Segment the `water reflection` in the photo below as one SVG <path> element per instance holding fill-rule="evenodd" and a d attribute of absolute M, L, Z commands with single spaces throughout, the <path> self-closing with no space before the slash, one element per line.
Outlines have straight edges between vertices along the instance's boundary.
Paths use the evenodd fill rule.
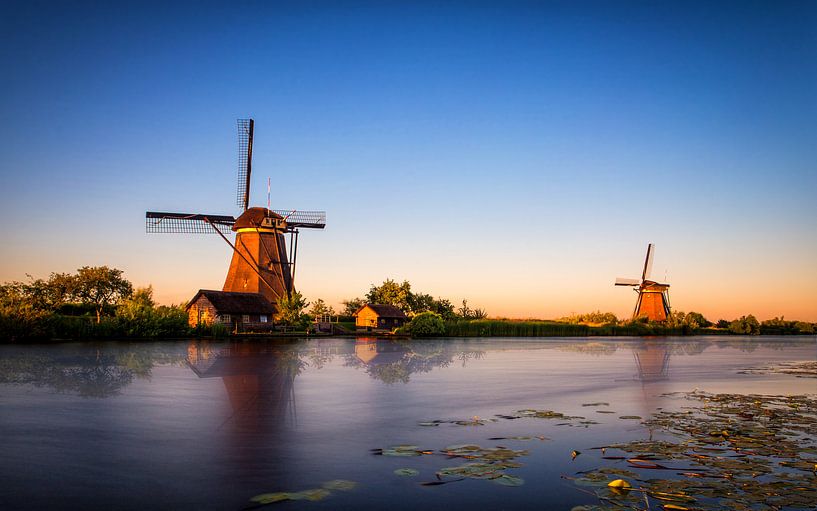
<path fill-rule="evenodd" d="M 354 354 L 346 357 L 346 367 L 365 368 L 366 373 L 373 378 L 388 384 L 401 383 L 408 383 L 412 374 L 429 372 L 435 368 L 449 367 L 456 359 L 465 367 L 468 361 L 482 359 L 486 353 L 482 350 L 464 348 L 458 342 L 444 341 L 418 341 L 410 343 L 402 343 L 363 338 L 355 340 Z"/>
<path fill-rule="evenodd" d="M 49 346 L 17 346 L 4 348 L 4 354 L 0 361 L 0 384 L 28 385 L 50 388 L 58 392 L 71 393 L 90 398 L 106 398 L 118 395 L 136 379 L 150 380 L 154 365 L 179 363 L 183 358 L 181 352 L 171 344 L 147 350 L 142 345 L 93 343 Z"/>
<path fill-rule="evenodd" d="M 296 346 L 265 342 L 238 342 L 225 345 L 215 345 L 208 341 L 193 340 L 189 344 L 187 350 L 187 362 L 192 371 L 200 378 L 221 378 L 225 387 L 231 410 L 224 424 L 231 422 L 242 428 L 257 429 L 264 423 L 277 422 L 286 418 L 294 421 L 296 412 L 293 391 L 295 377 L 308 365 L 301 358 Z"/>
<path fill-rule="evenodd" d="M 635 367 L 635 377 L 645 382 L 670 378 L 670 358 L 674 356 L 697 356 L 708 350 L 736 349 L 747 354 L 758 349 L 782 350 L 814 341 L 814 337 L 769 338 L 741 337 L 712 337 L 636 339 L 586 339 L 571 341 L 564 339 L 527 340 L 515 339 L 512 344 L 503 339 L 460 340 L 444 339 L 423 341 L 397 342 L 370 339 L 297 341 L 287 344 L 272 341 L 216 342 L 207 341 L 139 343 L 112 342 L 22 346 L 0 346 L 0 384 L 31 385 L 90 398 L 105 398 L 118 395 L 136 380 L 150 380 L 154 366 L 186 364 L 200 378 L 219 377 L 223 379 L 236 416 L 269 415 L 269 405 L 261 412 L 261 403 L 291 395 L 293 378 L 307 367 L 317 370 L 339 357 L 347 367 L 363 370 L 372 378 L 388 384 L 409 383 L 412 374 L 425 373 L 459 362 L 464 366 L 470 361 L 484 358 L 489 350 L 554 349 L 601 357 L 613 355 L 622 349 L 632 350 Z"/>
<path fill-rule="evenodd" d="M 643 382 L 649 382 L 665 380 L 669 378 L 669 371 L 670 351 L 666 342 L 654 341 L 642 341 L 633 346 L 632 350 L 637 370 L 637 378 Z"/>

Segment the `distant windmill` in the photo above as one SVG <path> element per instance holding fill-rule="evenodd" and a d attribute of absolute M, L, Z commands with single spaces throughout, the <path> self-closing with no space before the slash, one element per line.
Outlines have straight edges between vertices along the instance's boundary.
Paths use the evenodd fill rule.
<path fill-rule="evenodd" d="M 238 119 L 239 151 L 237 202 L 244 212 L 238 217 L 219 215 L 157 212 L 146 212 L 146 232 L 151 233 L 172 233 L 219 234 L 233 250 L 232 259 L 223 289 L 228 292 L 259 293 L 273 304 L 278 298 L 291 295 L 293 288 L 299 229 L 304 228 L 324 229 L 326 221 L 325 211 L 273 210 L 260 207 L 249 207 L 254 119 Z M 223 233 L 227 229 L 237 232 L 234 244 Z M 286 232 L 290 234 L 290 246 L 288 255 L 285 237 Z"/>
<path fill-rule="evenodd" d="M 615 286 L 630 286 L 635 287 L 638 294 L 636 305 L 634 310 L 633 317 L 639 317 L 644 316 L 653 321 L 665 321 L 670 313 L 670 305 L 668 291 L 670 285 L 649 280 L 652 268 L 654 253 L 654 245 L 649 243 L 641 279 L 616 278 Z"/>

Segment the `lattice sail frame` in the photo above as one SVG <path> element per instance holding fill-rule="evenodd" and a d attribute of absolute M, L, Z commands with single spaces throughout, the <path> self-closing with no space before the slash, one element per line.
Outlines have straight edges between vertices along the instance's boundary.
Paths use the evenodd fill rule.
<path fill-rule="evenodd" d="M 251 119 L 237 119 L 238 139 L 238 164 L 237 181 L 236 204 L 244 210 L 248 209 L 249 201 L 249 191 L 251 175 L 252 153 L 252 145 L 254 121 Z"/>
<path fill-rule="evenodd" d="M 213 225 L 223 232 L 225 231 L 229 232 L 235 222 L 235 218 L 231 216 L 176 213 L 152 212 L 146 212 L 146 233 L 173 233 L 196 234 L 218 234 Z"/>
<path fill-rule="evenodd" d="M 178 213 L 158 212 L 146 212 L 146 233 L 153 233 L 214 234 L 218 234 L 218 230 L 224 235 L 231 230 L 236 220 L 233 216 Z M 273 211 L 286 219 L 287 227 L 286 232 L 291 232 L 300 228 L 323 229 L 326 223 L 326 213 L 322 211 L 275 210 Z"/>

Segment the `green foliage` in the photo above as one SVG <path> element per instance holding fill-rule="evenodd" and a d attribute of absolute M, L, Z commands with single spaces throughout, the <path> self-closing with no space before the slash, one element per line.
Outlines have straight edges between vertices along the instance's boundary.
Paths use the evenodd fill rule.
<path fill-rule="evenodd" d="M 412 300 L 411 285 L 407 280 L 400 284 L 391 279 L 388 279 L 379 286 L 372 285 L 365 298 L 368 303 L 393 305 L 407 312 L 412 312 Z"/>
<path fill-rule="evenodd" d="M 716 328 L 723 329 L 728 329 L 729 327 L 730 322 L 724 319 L 719 319 L 716 324 Z"/>
<path fill-rule="evenodd" d="M 354 298 L 352 299 L 341 301 L 344 307 L 341 312 L 341 316 L 352 317 L 354 313 L 367 303 L 363 298 Z"/>
<path fill-rule="evenodd" d="M 475 309 L 471 309 L 467 304 L 467 300 L 462 300 L 462 306 L 458 309 L 457 313 L 460 318 L 467 319 L 483 319 L 487 317 L 487 314 L 485 310 L 479 308 Z"/>
<path fill-rule="evenodd" d="M 756 318 L 752 315 L 747 315 L 735 320 L 730 323 L 728 328 L 731 333 L 747 335 L 756 335 L 760 334 L 760 325 Z"/>
<path fill-rule="evenodd" d="M 80 302 L 94 304 L 97 317 L 97 323 L 99 323 L 103 311 L 107 305 L 113 305 L 121 299 L 129 297 L 133 291 L 132 284 L 122 277 L 122 270 L 111 268 L 106 266 L 92 267 L 85 266 L 78 270 L 73 283 L 73 294 Z"/>
<path fill-rule="evenodd" d="M 817 325 L 801 321 L 797 321 L 795 324 L 795 328 L 798 334 L 814 334 L 817 330 Z"/>
<path fill-rule="evenodd" d="M 146 288 L 139 288 L 128 298 L 124 299 L 116 311 L 116 316 L 120 323 L 120 327 L 124 335 L 130 337 L 166 337 L 186 334 L 188 330 L 188 315 L 182 306 L 156 306 L 153 297 L 152 285 Z"/>
<path fill-rule="evenodd" d="M 277 304 L 278 314 L 277 319 L 282 323 L 289 326 L 298 327 L 305 327 L 309 322 L 309 316 L 303 313 L 309 304 L 305 299 L 301 293 L 297 291 L 293 291 L 290 297 L 284 296 L 278 299 Z"/>
<path fill-rule="evenodd" d="M 711 327 L 714 324 L 708 320 L 700 313 L 691 311 L 686 315 L 687 321 L 690 324 L 694 323 L 703 328 Z"/>
<path fill-rule="evenodd" d="M 467 307 L 467 302 L 463 300 L 463 307 L 457 313 L 454 306 L 448 299 L 436 298 L 429 294 L 412 292 L 410 283 L 406 280 L 399 284 L 392 279 L 388 279 L 378 286 L 372 285 L 364 299 L 355 299 L 342 302 L 346 307 L 343 313 L 350 315 L 367 303 L 386 304 L 398 307 L 411 317 L 424 312 L 432 312 L 438 314 L 445 320 L 451 320 L 461 317 L 471 319 L 477 319 L 487 317 L 486 312 L 482 309 L 471 309 Z"/>
<path fill-rule="evenodd" d="M 815 331 L 814 325 L 806 322 L 785 320 L 783 316 L 779 318 L 775 318 L 761 322 L 760 327 L 760 333 L 767 335 L 813 334 Z"/>
<path fill-rule="evenodd" d="M 446 331 L 442 317 L 438 314 L 426 311 L 416 315 L 407 325 L 406 329 L 412 336 L 419 337 L 426 337 L 443 335 Z"/>
<path fill-rule="evenodd" d="M 603 313 L 597 310 L 593 312 L 582 314 L 573 314 L 570 316 L 559 319 L 561 321 L 573 324 L 598 325 L 613 325 L 617 324 L 619 320 L 615 314 L 611 312 L 607 312 Z"/>
<path fill-rule="evenodd" d="M 336 314 L 333 308 L 325 303 L 323 299 L 317 299 L 312 305 L 309 311 L 309 315 L 313 317 L 325 315 L 335 316 Z"/>
<path fill-rule="evenodd" d="M 81 267 L 76 275 L 64 274 L 51 274 L 48 280 L 33 279 L 28 283 L 12 282 L 0 286 L 0 339 L 4 340 L 105 338 L 124 337 L 168 337 L 189 335 L 186 311 L 180 306 L 156 306 L 152 297 L 152 287 L 140 289 L 133 293 L 132 284 L 123 278 L 121 270 L 104 267 Z"/>
<path fill-rule="evenodd" d="M 673 310 L 669 315 L 665 324 L 669 328 L 680 329 L 684 335 L 691 335 L 696 333 L 702 328 L 706 328 L 712 326 L 712 323 L 707 320 L 702 314 L 695 312 L 685 313 L 682 311 Z"/>

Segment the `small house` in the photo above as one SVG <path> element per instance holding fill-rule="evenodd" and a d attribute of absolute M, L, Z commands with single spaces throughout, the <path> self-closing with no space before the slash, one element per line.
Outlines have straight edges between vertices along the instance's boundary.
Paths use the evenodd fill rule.
<path fill-rule="evenodd" d="M 262 295 L 257 293 L 249 293 L 208 290 L 199 290 L 186 307 L 189 325 L 193 327 L 200 325 L 211 325 L 215 323 L 220 323 L 224 324 L 234 331 L 251 330 L 271 330 L 273 325 L 273 316 L 276 312 L 275 306 Z"/>
<path fill-rule="evenodd" d="M 366 304 L 359 309 L 354 313 L 356 328 L 357 330 L 374 331 L 390 331 L 404 325 L 408 318 L 402 310 L 395 306 L 383 304 Z"/>

